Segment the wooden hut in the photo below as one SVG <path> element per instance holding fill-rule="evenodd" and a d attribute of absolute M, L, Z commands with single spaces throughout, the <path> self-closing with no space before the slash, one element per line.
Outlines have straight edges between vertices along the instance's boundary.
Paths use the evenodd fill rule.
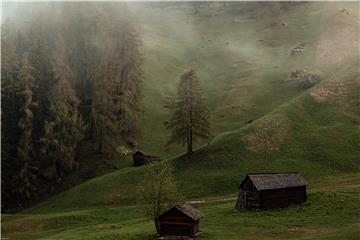
<path fill-rule="evenodd" d="M 306 188 L 307 184 L 305 180 L 296 172 L 289 173 L 262 173 L 248 174 L 242 182 L 240 186 L 240 191 L 237 202 L 235 207 L 235 211 L 250 209 L 266 209 L 280 207 L 285 207 L 294 204 L 299 204 L 307 200 Z"/>
<path fill-rule="evenodd" d="M 205 215 L 191 205 L 186 203 L 184 204 L 178 205 L 170 209 L 161 215 L 159 217 L 159 227 L 160 237 L 165 238 L 171 238 L 178 237 L 182 239 L 191 239 L 201 234 L 199 230 L 199 220 Z"/>
<path fill-rule="evenodd" d="M 158 157 L 147 155 L 140 151 L 137 151 L 137 152 L 133 154 L 133 165 L 135 166 L 139 166 L 150 163 L 155 162 L 160 160 L 160 158 Z"/>

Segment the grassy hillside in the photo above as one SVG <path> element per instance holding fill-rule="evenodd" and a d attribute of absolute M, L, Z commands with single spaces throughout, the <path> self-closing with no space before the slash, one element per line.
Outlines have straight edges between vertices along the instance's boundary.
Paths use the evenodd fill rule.
<path fill-rule="evenodd" d="M 145 8 L 135 5 L 133 9 L 142 30 L 145 54 L 145 72 L 146 76 L 144 98 L 144 113 L 141 124 L 142 134 L 140 141 L 140 148 L 148 152 L 164 157 L 170 157 L 182 152 L 185 148 L 177 147 L 168 153 L 163 152 L 168 133 L 162 123 L 167 120 L 169 111 L 163 107 L 163 99 L 167 96 L 174 96 L 179 76 L 192 67 L 196 69 L 200 78 L 203 82 L 206 95 L 212 115 L 212 124 L 215 135 L 243 127 L 251 120 L 256 120 L 305 91 L 297 83 L 289 78 L 290 71 L 304 69 L 323 75 L 337 66 L 344 65 L 354 57 L 359 56 L 359 52 L 353 50 L 358 48 L 359 5 L 355 3 L 302 3 L 284 10 L 276 7 L 278 3 L 253 5 L 239 2 L 236 7 L 220 9 L 214 16 L 209 17 L 205 7 L 197 14 L 193 14 L 193 9 L 188 7 L 172 8 Z M 307 45 L 300 54 L 291 55 L 291 50 L 302 44 Z"/>
<path fill-rule="evenodd" d="M 214 133 L 218 134 L 244 126 L 248 121 L 257 119 L 302 92 L 294 81 L 285 81 L 288 77 L 289 71 L 294 67 L 304 68 L 311 65 L 316 61 L 312 50 L 315 46 L 314 42 L 318 36 L 319 30 L 320 15 L 314 14 L 321 9 L 321 5 L 310 6 L 306 4 L 289 11 L 264 14 L 255 19 L 250 17 L 245 13 L 231 12 L 228 8 L 219 12 L 217 16 L 208 17 L 206 12 L 200 12 L 194 16 L 192 8 L 168 8 L 134 9 L 139 12 L 139 23 L 142 29 L 143 40 L 145 45 L 146 58 L 145 71 L 146 75 L 144 99 L 144 115 L 142 121 L 143 134 L 140 143 L 140 147 L 149 152 L 163 156 L 170 156 L 179 153 L 184 149 L 176 148 L 168 154 L 164 153 L 164 145 L 167 139 L 168 134 L 162 123 L 168 118 L 168 110 L 163 107 L 163 99 L 167 96 L 174 96 L 177 83 L 180 76 L 187 70 L 192 67 L 196 69 L 203 84 L 212 114 L 212 122 Z M 295 58 L 289 56 L 289 51 L 303 41 L 312 42 L 304 54 Z M 301 27 L 306 25 L 306 31 Z M 259 12 L 265 10 L 260 7 Z M 282 23 L 288 24 L 283 27 Z"/>
<path fill-rule="evenodd" d="M 189 198 L 198 198 L 206 196 L 233 195 L 237 190 L 238 185 L 246 173 L 255 172 L 299 171 L 311 182 L 324 176 L 340 174 L 350 172 L 358 172 L 360 168 L 360 157 L 359 125 L 360 120 L 358 99 L 355 95 L 359 92 L 360 79 L 357 61 L 345 68 L 338 70 L 321 84 L 251 124 L 238 130 L 219 135 L 210 145 L 199 148 L 195 153 L 192 162 L 182 157 L 169 160 L 175 167 L 175 176 L 182 194 Z M 119 204 L 126 204 L 133 203 L 136 198 L 136 186 L 140 181 L 144 167 L 134 168 L 130 167 L 91 180 L 51 199 L 35 207 L 31 212 L 41 212 L 90 207 L 110 204 L 113 198 Z M 330 100 L 319 102 L 317 92 L 328 92 L 340 82 L 344 85 L 344 92 L 335 92 Z M 343 100 L 345 91 L 347 100 Z"/>
<path fill-rule="evenodd" d="M 348 48 L 354 49 L 353 39 L 338 50 L 332 47 L 342 39 L 330 33 L 336 31 L 344 38 L 349 34 L 358 33 L 358 3 L 318 3 L 298 4 L 286 10 L 259 7 L 245 13 L 241 8 L 219 11 L 216 16 L 210 17 L 204 12 L 194 15 L 190 8 L 145 8 L 133 5 L 134 11 L 139 16 L 146 52 L 144 106 L 145 110 L 141 125 L 143 130 L 140 147 L 146 151 L 166 158 L 175 168 L 175 176 L 180 193 L 188 200 L 196 199 L 206 201 L 198 206 L 206 215 L 201 224 L 204 234 L 200 239 L 286 239 L 354 239 L 359 233 L 359 207 L 360 137 L 360 60 L 358 51 L 349 52 Z M 145 168 L 126 167 L 119 170 L 91 180 L 19 214 L 5 216 L 2 232 L 13 239 L 149 239 L 153 239 L 153 225 L 144 218 L 136 189 Z M 163 106 L 163 98 L 174 94 L 178 78 L 184 71 L 192 66 L 196 68 L 203 82 L 211 110 L 215 139 L 207 146 L 198 146 L 192 161 L 180 156 L 184 149 L 177 147 L 167 154 L 162 150 L 168 134 L 161 123 L 167 119 L 168 111 Z M 231 212 L 234 205 L 239 183 L 248 172 L 299 171 L 309 182 L 311 191 L 309 203 L 296 207 L 280 210 L 236 214 Z M 321 83 L 309 89 L 301 88 L 298 82 L 288 77 L 291 70 L 305 69 L 321 75 Z M 301 54 L 293 56 L 290 51 L 304 42 L 306 46 Z"/>

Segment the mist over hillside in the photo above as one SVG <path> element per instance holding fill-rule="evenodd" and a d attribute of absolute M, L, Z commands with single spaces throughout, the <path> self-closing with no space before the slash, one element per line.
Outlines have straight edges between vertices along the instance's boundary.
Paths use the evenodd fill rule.
<path fill-rule="evenodd" d="M 70 2 L 7 3 L 3 4 L 2 25 L 2 197 L 3 235 L 15 239 L 154 239 L 152 223 L 145 218 L 142 200 L 138 190 L 148 170 L 148 166 L 133 167 L 132 154 L 138 151 L 158 157 L 174 170 L 172 176 L 182 201 L 190 201 L 207 214 L 200 225 L 204 233 L 199 239 L 353 239 L 359 234 L 358 214 L 360 153 L 360 2 Z M 287 209 L 255 212 L 232 213 L 240 182 L 248 174 L 257 172 L 299 172 L 308 182 L 309 201 L 305 204 Z M 167 126 L 174 115 L 174 102 L 178 101 L 180 81 L 191 71 L 195 72 L 202 86 L 204 102 L 210 113 L 211 141 L 196 141 L 191 158 L 186 152 L 186 144 L 168 144 L 172 133 Z M 35 168 L 29 168 L 29 187 L 24 191 L 24 162 Z M 55 109 L 59 103 L 65 103 L 64 108 Z"/>
<path fill-rule="evenodd" d="M 161 83 L 156 95 L 148 94 L 152 104 L 151 109 L 144 113 L 145 120 L 154 119 L 152 112 L 157 111 L 165 117 L 166 113 L 161 110 L 162 97 L 173 95 L 178 77 L 182 71 L 193 66 L 197 69 L 203 82 L 212 113 L 212 120 L 215 134 L 239 128 L 261 117 L 304 91 L 290 75 L 292 71 L 302 70 L 322 76 L 332 67 L 334 61 L 339 66 L 359 56 L 357 42 L 359 30 L 356 7 L 333 4 L 329 6 L 319 3 L 300 3 L 284 7 L 276 3 L 237 3 L 232 6 L 215 10 L 210 17 L 207 8 L 194 15 L 192 7 L 175 8 L 170 11 L 155 8 L 143 13 L 139 19 L 143 30 L 144 42 L 148 58 L 146 65 L 149 69 L 147 77 L 149 85 Z M 147 150 L 149 144 L 154 145 L 152 132 L 144 131 L 144 143 Z M 164 129 L 156 123 L 151 126 L 158 130 L 155 139 L 165 141 L 161 139 Z M 155 152 L 161 155 L 163 143 L 159 142 Z M 338 39 L 330 35 L 329 31 L 336 31 Z M 348 8 L 349 15 L 341 11 Z M 164 63 L 163 58 L 172 60 Z M 344 48 L 334 47 L 338 45 L 344 46 Z M 149 151 L 155 151 L 150 146 Z"/>

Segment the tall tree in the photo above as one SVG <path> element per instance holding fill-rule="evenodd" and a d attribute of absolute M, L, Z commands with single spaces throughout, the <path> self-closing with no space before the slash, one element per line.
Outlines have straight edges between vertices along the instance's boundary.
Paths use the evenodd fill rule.
<path fill-rule="evenodd" d="M 105 16 L 103 20 L 107 29 L 104 33 L 102 41 L 104 44 L 102 63 L 98 67 L 96 80 L 94 83 L 94 91 L 92 103 L 93 123 L 93 135 L 98 143 L 98 149 L 100 153 L 104 151 L 105 153 L 109 154 L 120 144 L 127 144 L 134 147 L 136 144 L 135 138 L 138 131 L 137 124 L 141 112 L 140 103 L 142 98 L 143 72 L 142 68 L 143 62 L 143 58 L 141 48 L 141 42 L 132 20 L 122 20 L 121 26 Z"/>
<path fill-rule="evenodd" d="M 119 120 L 118 115 L 120 110 L 119 95 L 116 90 L 116 83 L 115 83 L 112 69 L 114 64 L 110 61 L 107 61 L 98 72 L 99 76 L 94 84 L 94 91 L 92 105 L 93 129 L 94 133 L 93 136 L 97 143 L 97 149 L 100 154 L 105 153 L 105 155 L 111 156 L 113 151 L 120 142 L 120 133 L 123 127 L 123 122 Z"/>
<path fill-rule="evenodd" d="M 7 23 L 3 25 L 1 37 L 2 51 L 1 58 L 2 62 L 1 67 L 1 122 L 2 120 L 1 128 L 2 148 L 1 146 L 2 158 L 2 162 L 9 157 L 15 157 L 16 153 L 17 139 L 15 138 L 18 126 L 16 121 L 19 117 L 19 113 L 17 105 L 17 101 L 15 82 L 16 77 L 17 79 L 18 65 L 18 56 L 16 50 L 14 35 L 10 31 L 10 25 Z"/>
<path fill-rule="evenodd" d="M 8 207 L 9 203 L 13 202 L 14 197 L 12 196 L 13 182 L 13 175 L 18 170 L 17 151 L 17 147 L 20 131 L 17 124 L 20 115 L 15 86 L 15 79 L 17 78 L 18 66 L 18 56 L 16 50 L 14 33 L 10 31 L 12 26 L 7 22 L 2 26 L 1 43 L 2 50 L 1 59 L 1 138 L 1 185 L 2 207 Z"/>
<path fill-rule="evenodd" d="M 122 58 L 120 73 L 118 80 L 118 89 L 120 96 L 120 117 L 125 126 L 122 133 L 124 140 L 131 145 L 136 145 L 136 136 L 139 130 L 138 130 L 137 126 L 141 111 L 142 88 L 144 79 L 143 66 L 142 42 L 141 42 L 134 20 L 128 10 L 127 20 L 125 21 L 124 28 L 122 35 L 122 41 L 117 42 L 122 44 L 115 47 L 120 50 Z"/>
<path fill-rule="evenodd" d="M 34 100 L 40 104 L 34 111 L 33 132 L 34 138 L 38 140 L 43 134 L 44 127 L 44 122 L 47 118 L 49 114 L 49 101 L 48 94 L 52 85 L 49 79 L 53 79 L 53 73 L 51 63 L 56 36 L 55 33 L 56 26 L 54 21 L 49 21 L 50 13 L 41 12 L 35 12 L 33 18 L 31 18 L 29 28 L 24 31 L 26 35 L 24 39 L 18 44 L 20 49 L 22 48 L 29 53 L 29 61 L 33 69 L 33 75 L 35 79 L 33 93 Z M 37 140 L 35 148 L 38 149 Z"/>
<path fill-rule="evenodd" d="M 26 199 L 30 199 L 31 195 L 35 192 L 36 188 L 36 174 L 37 168 L 32 158 L 32 153 L 33 143 L 32 139 L 33 123 L 33 114 L 32 110 L 37 106 L 37 103 L 33 101 L 33 91 L 32 91 L 34 79 L 32 72 L 33 70 L 29 62 L 27 54 L 23 54 L 21 65 L 16 82 L 16 91 L 20 100 L 20 109 L 21 117 L 18 123 L 18 126 L 21 132 L 17 150 L 17 156 L 21 164 L 20 171 L 17 177 L 17 183 L 19 184 L 17 189 L 21 195 L 22 198 Z"/>
<path fill-rule="evenodd" d="M 40 139 L 44 146 L 42 152 L 46 159 L 45 167 L 50 170 L 47 177 L 51 178 L 55 176 L 61 179 L 65 173 L 75 169 L 78 167 L 78 163 L 75 159 L 77 145 L 83 138 L 85 127 L 81 115 L 78 110 L 79 105 L 79 101 L 71 84 L 71 80 L 73 77 L 71 69 L 68 63 L 65 47 L 60 35 L 52 63 L 54 83 L 49 96 L 50 108 L 50 119 L 45 121 L 44 130 L 44 137 Z"/>
<path fill-rule="evenodd" d="M 92 90 L 96 67 L 101 56 L 100 48 L 102 47 L 98 40 L 106 26 L 102 25 L 102 21 L 106 16 L 100 7 L 98 3 L 92 2 L 90 3 L 78 2 L 73 4 L 69 9 L 68 5 L 63 5 L 62 13 L 63 23 L 66 27 L 66 32 L 64 35 L 64 40 L 71 51 L 69 53 L 69 63 L 72 67 L 73 71 L 74 89 L 80 101 L 79 109 L 83 117 L 84 121 L 90 125 L 89 132 L 91 135 L 91 103 L 93 91 Z"/>
<path fill-rule="evenodd" d="M 168 142 L 168 144 L 178 143 L 187 144 L 187 155 L 191 156 L 193 152 L 193 146 L 194 140 L 201 139 L 209 142 L 212 138 L 209 119 L 210 118 L 210 114 L 205 104 L 201 83 L 193 69 L 184 73 L 181 77 L 177 92 L 177 96 L 172 115 L 170 119 L 166 124 L 167 128 L 171 131 L 171 136 Z"/>
<path fill-rule="evenodd" d="M 159 233 L 159 224 L 158 219 L 161 213 L 172 205 L 177 201 L 179 201 L 179 196 L 177 193 L 176 186 L 172 176 L 173 168 L 168 163 L 164 162 L 160 162 L 160 163 L 149 165 L 146 168 L 143 180 L 140 184 L 139 189 L 139 196 L 141 196 L 142 200 L 145 204 L 145 213 L 150 219 L 154 221 L 156 232 Z"/>
<path fill-rule="evenodd" d="M 101 58 L 99 58 L 100 64 L 97 65 L 94 83 L 92 103 L 92 134 L 93 138 L 97 144 L 98 153 L 102 154 L 103 153 L 110 157 L 117 146 L 120 145 L 121 137 L 121 132 L 124 127 L 124 123 L 120 120 L 119 116 L 122 102 L 120 100 L 119 84 L 120 72 L 122 61 L 121 50 L 117 47 L 122 44 L 119 34 L 120 29 L 117 24 L 111 21 L 110 15 L 112 15 L 113 11 L 108 5 L 104 5 L 104 9 L 99 9 L 99 23 L 105 30 L 100 37 L 102 38 L 103 45 Z M 106 10 L 110 11 L 108 15 L 104 14 Z"/>

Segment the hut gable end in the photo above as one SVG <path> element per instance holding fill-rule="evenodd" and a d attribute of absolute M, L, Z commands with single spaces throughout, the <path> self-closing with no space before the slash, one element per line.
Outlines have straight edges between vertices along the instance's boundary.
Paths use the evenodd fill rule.
<path fill-rule="evenodd" d="M 168 239 L 191 239 L 201 234 L 199 230 L 199 221 L 203 216 L 203 214 L 189 204 L 182 204 L 173 207 L 159 216 L 159 225 L 160 233 L 159 233 L 161 237 L 165 237 L 172 236 Z"/>
<path fill-rule="evenodd" d="M 240 187 L 243 191 L 252 191 L 252 192 L 257 190 L 255 186 L 249 177 L 248 175 L 242 183 Z"/>

